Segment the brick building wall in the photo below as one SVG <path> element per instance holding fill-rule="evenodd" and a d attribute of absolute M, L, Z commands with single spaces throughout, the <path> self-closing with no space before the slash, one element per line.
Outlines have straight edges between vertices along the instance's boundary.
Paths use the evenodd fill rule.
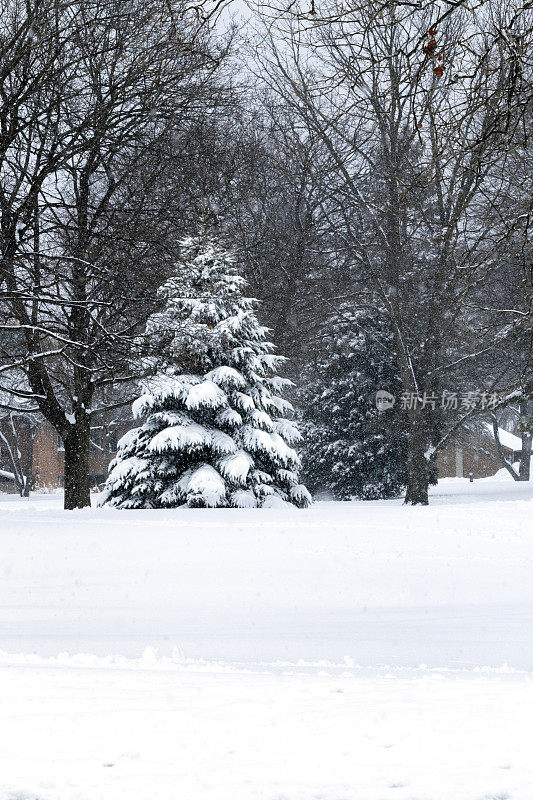
<path fill-rule="evenodd" d="M 467 478 L 471 472 L 474 479 L 489 477 L 495 474 L 502 466 L 499 457 L 496 443 L 488 437 L 475 437 L 463 439 L 460 443 L 447 445 L 437 456 L 438 478 L 451 477 L 463 477 Z M 504 452 L 507 459 L 514 461 L 515 457 L 514 451 L 504 447 Z"/>
<path fill-rule="evenodd" d="M 64 484 L 64 451 L 62 442 L 56 431 L 46 422 L 38 429 L 34 443 L 34 473 L 36 480 L 36 487 L 58 488 Z M 91 445 L 89 461 L 89 478 L 91 487 L 104 482 L 108 472 L 108 467 L 110 462 L 116 454 L 117 439 L 129 429 L 129 425 L 124 424 L 113 428 L 109 431 L 100 426 L 94 427 L 91 431 Z"/>

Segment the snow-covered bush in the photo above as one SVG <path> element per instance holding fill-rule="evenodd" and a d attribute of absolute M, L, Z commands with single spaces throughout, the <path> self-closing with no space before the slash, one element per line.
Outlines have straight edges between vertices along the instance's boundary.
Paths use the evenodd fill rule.
<path fill-rule="evenodd" d="M 198 507 L 246 507 L 269 506 L 285 502 L 304 508 L 311 497 L 298 480 L 299 458 L 292 446 L 301 438 L 297 428 L 287 417 L 293 406 L 281 396 L 288 381 L 276 374 L 283 357 L 273 354 L 273 345 L 266 340 L 267 329 L 260 325 L 255 314 L 256 301 L 242 296 L 245 281 L 237 273 L 232 255 L 201 239 L 190 239 L 183 243 L 181 274 L 168 280 L 159 292 L 165 308 L 150 318 L 146 333 L 156 353 L 157 370 L 155 376 L 145 382 L 143 395 L 133 405 L 133 414 L 145 422 L 122 438 L 106 484 L 104 502 L 123 508 Z"/>

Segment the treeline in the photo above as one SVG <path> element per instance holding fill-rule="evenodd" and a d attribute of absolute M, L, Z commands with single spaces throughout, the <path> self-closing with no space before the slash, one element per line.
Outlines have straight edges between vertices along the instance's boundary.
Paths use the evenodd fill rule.
<path fill-rule="evenodd" d="M 523 2 L 496 0 L 455 5 L 354 2 L 260 4 L 240 29 L 205 16 L 202 6 L 157 0 L 0 0 L 0 393 L 6 412 L 40 415 L 54 426 L 65 445 L 65 505 L 72 508 L 90 504 L 87 477 L 91 426 L 101 413 L 126 406 L 137 393 L 137 382 L 152 361 L 145 323 L 158 307 L 157 289 L 181 269 L 179 243 L 185 236 L 206 233 L 233 249 L 279 352 L 290 356 L 286 372 L 297 384 L 294 397 L 308 435 L 304 463 L 311 486 L 341 496 L 391 496 L 405 487 L 407 503 L 425 503 L 438 452 L 466 426 L 517 408 L 525 465 L 533 427 L 531 203 L 531 12 Z M 376 407 L 375 393 L 383 390 L 395 398 L 394 408 Z"/>

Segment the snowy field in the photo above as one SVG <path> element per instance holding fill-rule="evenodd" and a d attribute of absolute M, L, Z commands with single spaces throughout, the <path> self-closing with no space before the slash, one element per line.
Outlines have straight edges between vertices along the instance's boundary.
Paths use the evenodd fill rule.
<path fill-rule="evenodd" d="M 533 487 L 501 477 L 476 482 L 445 480 L 433 489 L 430 508 L 404 508 L 396 501 L 365 503 L 319 503 L 307 510 L 61 511 L 60 495 L 38 495 L 28 501 L 0 494 L 0 800 L 533 800 Z"/>

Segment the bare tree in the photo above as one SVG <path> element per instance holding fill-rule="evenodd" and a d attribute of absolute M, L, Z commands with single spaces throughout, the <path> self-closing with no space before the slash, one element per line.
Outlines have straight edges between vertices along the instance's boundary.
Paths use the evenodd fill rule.
<path fill-rule="evenodd" d="M 0 409 L 0 442 L 7 455 L 9 467 L 13 475 L 15 485 L 21 497 L 28 497 L 33 486 L 33 445 L 39 422 L 38 415 L 30 413 L 22 406 L 19 411 Z"/>
<path fill-rule="evenodd" d="M 355 305 L 373 304 L 377 313 L 387 314 L 394 336 L 395 354 L 408 404 L 409 428 L 407 503 L 428 503 L 428 485 L 437 451 L 461 423 L 461 416 L 447 425 L 438 399 L 447 382 L 457 380 L 466 367 L 494 346 L 494 338 L 482 340 L 483 327 L 469 332 L 470 311 L 464 312 L 479 280 L 486 276 L 476 252 L 486 232 L 484 208 L 497 206 L 507 190 L 499 168 L 527 108 L 529 66 L 523 62 L 531 30 L 529 14 L 520 4 L 482 6 L 475 16 L 466 5 L 436 25 L 434 11 L 400 3 L 343 5 L 331 3 L 314 7 L 312 24 L 301 26 L 293 7 L 273 32 L 272 23 L 262 29 L 258 59 L 270 85 L 310 137 L 321 140 L 329 152 L 331 182 L 327 213 L 344 240 L 346 253 L 357 274 L 348 296 Z"/>
<path fill-rule="evenodd" d="M 74 0 L 60 5 L 56 0 L 4 0 L 12 19 L 2 16 L 7 44 L 0 65 L 6 99 L 0 122 L 8 137 L 0 154 L 2 257 L 1 261 L 3 329 L 12 332 L 15 344 L 0 370 L 0 376 L 22 369 L 28 388 L 15 395 L 34 404 L 63 439 L 65 450 L 65 508 L 89 506 L 88 463 L 91 421 L 104 410 L 128 401 L 123 395 L 115 398 L 110 390 L 133 380 L 130 359 L 131 347 L 149 307 L 162 252 L 153 246 L 156 226 L 150 227 L 145 207 L 132 194 L 132 175 L 146 168 L 148 156 L 173 128 L 180 127 L 206 103 L 212 74 L 218 69 L 225 52 L 209 41 L 208 32 L 199 37 L 196 15 L 179 14 L 179 27 L 163 0 Z M 115 245 L 117 234 L 130 244 L 126 252 Z M 6 36 L 14 19 L 20 36 Z"/>

